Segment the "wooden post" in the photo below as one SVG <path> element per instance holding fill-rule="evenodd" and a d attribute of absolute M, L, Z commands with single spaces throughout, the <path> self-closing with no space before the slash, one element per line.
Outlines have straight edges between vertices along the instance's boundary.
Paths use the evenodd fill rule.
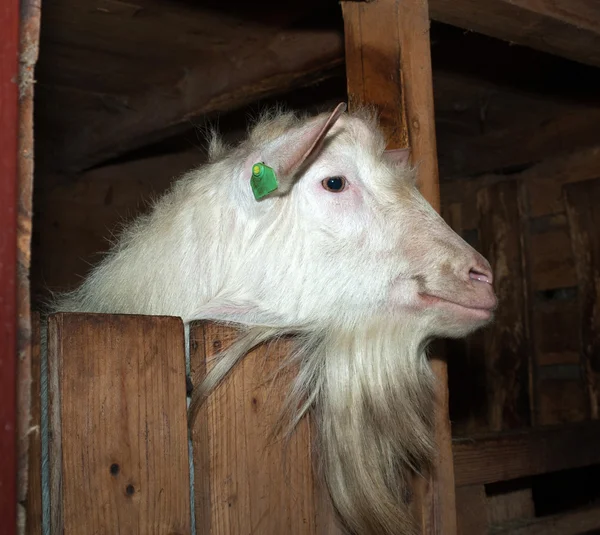
<path fill-rule="evenodd" d="M 569 220 L 571 239 L 578 277 L 578 299 L 581 321 L 580 330 L 583 365 L 585 372 L 591 418 L 596 419 L 600 418 L 600 282 L 598 275 L 600 268 L 600 217 L 598 213 L 598 207 L 600 203 L 600 179 L 567 184 L 564 188 L 566 208 Z"/>
<path fill-rule="evenodd" d="M 16 534 L 17 490 L 17 423 L 16 419 L 17 373 L 17 214 L 18 132 L 18 92 L 19 4 L 18 0 L 5 0 L 0 11 L 0 27 L 2 31 L 2 44 L 0 48 L 0 320 L 0 520 L 0 534 L 11 535 Z"/>
<path fill-rule="evenodd" d="M 501 431 L 530 426 L 529 390 L 530 386 L 531 358 L 528 329 L 528 273 L 525 261 L 524 241 L 525 237 L 523 210 L 519 185 L 516 181 L 504 181 L 480 190 L 477 197 L 480 216 L 480 234 L 481 252 L 490 261 L 494 274 L 494 286 L 500 302 L 494 323 L 485 331 L 485 348 L 483 357 L 486 361 L 488 425 L 491 431 Z"/>
<path fill-rule="evenodd" d="M 434 208 L 439 211 L 439 193 L 429 32 L 428 0 L 376 0 L 368 3 L 346 1 L 342 2 L 345 25 L 347 79 L 350 109 L 363 104 L 374 105 L 378 108 L 382 125 L 388 135 L 388 149 L 410 147 L 412 162 L 418 166 L 421 192 Z M 450 424 L 448 413 L 447 367 L 444 359 L 434 358 L 432 364 L 438 383 L 435 421 L 438 456 L 427 490 L 420 488 L 417 508 L 421 517 L 422 532 L 427 534 L 452 535 L 456 534 L 456 519 Z"/>
<path fill-rule="evenodd" d="M 99 533 L 138 533 L 182 535 L 191 533 L 190 494 L 184 341 L 183 324 L 179 318 L 150 316 L 128 316 L 93 314 L 57 314 L 49 317 L 48 344 L 50 411 L 50 477 L 52 534 L 87 535 Z"/>
<path fill-rule="evenodd" d="M 282 340 L 276 343 L 266 344 L 249 353 L 229 374 L 204 403 L 192 428 L 194 456 L 196 529 L 199 534 L 214 535 L 242 535 L 248 533 L 303 535 L 334 535 L 339 532 L 325 492 L 319 488 L 313 469 L 310 425 L 307 418 L 301 420 L 288 444 L 277 441 L 271 435 L 294 370 L 290 369 L 278 374 L 279 366 L 291 347 L 289 341 Z M 202 322 L 192 327 L 190 335 L 191 372 L 193 385 L 198 384 L 214 363 L 214 356 L 228 347 L 239 333 L 233 328 L 210 322 Z"/>

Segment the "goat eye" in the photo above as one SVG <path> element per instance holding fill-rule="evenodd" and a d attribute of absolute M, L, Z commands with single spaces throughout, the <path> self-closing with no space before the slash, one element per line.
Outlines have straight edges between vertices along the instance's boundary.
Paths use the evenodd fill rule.
<path fill-rule="evenodd" d="M 346 179 L 341 176 L 336 176 L 334 177 L 330 177 L 323 180 L 322 184 L 325 189 L 332 192 L 338 193 L 344 190 L 346 185 Z"/>

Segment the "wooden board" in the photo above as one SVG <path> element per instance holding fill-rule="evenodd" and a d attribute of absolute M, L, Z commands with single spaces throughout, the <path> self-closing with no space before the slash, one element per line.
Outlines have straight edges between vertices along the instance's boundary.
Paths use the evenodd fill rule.
<path fill-rule="evenodd" d="M 191 515 L 187 437 L 185 361 L 182 321 L 178 318 L 89 314 L 57 314 L 49 317 L 50 453 L 51 521 L 55 533 L 79 535 L 106 533 L 190 534 Z"/>
<path fill-rule="evenodd" d="M 597 212 L 600 201 L 600 179 L 564 186 L 565 202 L 570 224 L 571 242 L 575 259 L 579 284 L 580 334 L 583 363 L 585 369 L 591 417 L 595 419 L 599 418 L 600 404 L 600 276 L 600 217 Z"/>
<path fill-rule="evenodd" d="M 582 535 L 586 534 L 591 535 L 597 534 L 600 527 L 600 507 L 596 507 L 548 517 L 544 517 L 532 520 L 511 523 L 502 528 L 494 530 L 493 534 L 502 535 Z"/>
<path fill-rule="evenodd" d="M 536 0 L 498 0 L 483 4 L 477 0 L 430 0 L 431 17 L 436 20 L 495 37 L 503 40 L 537 49 L 591 65 L 600 66 L 600 7 L 595 0 L 554 0 L 550 2 L 540 2 Z"/>
<path fill-rule="evenodd" d="M 473 437 L 453 440 L 453 451 L 457 486 L 461 486 L 492 483 L 555 471 L 592 465 L 600 463 L 600 426 L 596 421 L 577 424 L 515 432 L 483 437 Z"/>
<path fill-rule="evenodd" d="M 33 443 L 39 439 L 39 429 L 32 431 L 39 422 L 39 414 L 37 424 L 32 424 L 34 400 L 32 400 L 35 365 L 32 361 L 32 346 L 39 342 L 31 336 L 34 330 L 31 312 L 30 277 L 31 242 L 32 233 L 34 164 L 34 129 L 33 120 L 35 69 L 38 56 L 38 48 L 41 14 L 40 0 L 25 0 L 20 3 L 21 22 L 20 27 L 19 115 L 18 213 L 17 218 L 17 289 L 18 325 L 18 407 L 19 445 L 18 449 L 19 461 L 18 485 L 19 517 L 19 529 L 22 534 L 26 524 L 32 517 L 36 518 L 40 510 L 30 513 L 27 509 L 30 505 L 28 494 L 28 488 L 32 483 L 28 481 L 28 464 L 36 459 L 29 454 L 30 441 L 33 448 L 40 446 Z M 36 486 L 34 492 L 39 492 L 39 481 L 35 481 Z"/>
<path fill-rule="evenodd" d="M 529 403 L 529 376 L 531 367 L 529 348 L 528 293 L 528 275 L 525 252 L 524 235 L 524 216 L 518 183 L 513 180 L 496 184 L 481 190 L 478 195 L 478 206 L 480 214 L 480 234 L 481 252 L 490 262 L 494 275 L 494 286 L 499 302 L 494 322 L 485 331 L 484 358 L 486 362 L 488 401 L 488 424 L 491 431 L 498 431 L 523 427 L 530 424 Z"/>
<path fill-rule="evenodd" d="M 483 485 L 475 485 L 471 486 L 460 487 L 456 489 L 457 523 L 457 531 L 458 535 L 482 535 L 487 533 L 488 529 L 488 517 L 486 493 Z"/>
<path fill-rule="evenodd" d="M 2 45 L 0 49 L 0 129 L 2 136 L 0 147 L 0 230 L 0 451 L 0 517 L 2 521 L 0 528 L 2 535 L 16 534 L 17 480 L 17 422 L 16 418 L 17 380 L 17 235 L 18 107 L 17 83 L 19 72 L 18 68 L 20 3 L 16 0 L 7 0 L 0 10 L 0 27 L 2 31 Z"/>
<path fill-rule="evenodd" d="M 26 535 L 42 535 L 42 514 L 41 453 L 41 392 L 40 387 L 41 383 L 40 334 L 40 322 L 39 315 L 35 314 L 32 318 L 32 329 L 31 336 L 32 340 L 31 357 L 31 417 L 29 433 L 27 493 L 26 498 Z"/>
<path fill-rule="evenodd" d="M 375 105 L 380 115 L 382 126 L 386 132 L 390 149 L 411 147 L 411 161 L 419 166 L 419 186 L 424 196 L 436 210 L 440 210 L 431 60 L 429 30 L 430 26 L 427 0 L 410 0 L 400 3 L 393 0 L 380 0 L 370 3 L 342 2 L 345 28 L 346 64 L 350 109 L 362 105 Z M 438 451 L 434 473 L 430 478 L 427 491 L 422 480 L 418 480 L 415 506 L 423 533 L 451 535 L 456 533 L 456 519 L 453 470 L 451 459 L 451 434 L 448 410 L 447 368 L 445 359 L 438 353 L 431 363 L 437 380 L 435 419 L 436 439 Z"/>
<path fill-rule="evenodd" d="M 289 340 L 261 346 L 246 356 L 206 400 L 192 429 L 192 438 L 194 447 L 196 524 L 198 533 L 217 535 L 240 535 L 250 533 L 305 535 L 334 535 L 339 532 L 327 500 L 313 474 L 311 431 L 308 419 L 302 420 L 287 445 L 271 436 L 294 369 L 277 374 L 281 362 L 291 347 Z M 238 333 L 235 329 L 218 324 L 204 322 L 193 326 L 190 336 L 192 381 L 195 386 L 215 364 L 214 356 L 230 345 Z"/>

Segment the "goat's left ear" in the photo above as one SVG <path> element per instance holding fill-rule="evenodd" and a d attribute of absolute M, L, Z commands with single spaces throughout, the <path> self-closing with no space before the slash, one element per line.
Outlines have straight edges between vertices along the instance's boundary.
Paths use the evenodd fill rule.
<path fill-rule="evenodd" d="M 393 164 L 408 165 L 410 158 L 410 148 L 402 148 L 400 149 L 395 149 L 385 150 L 383 154 L 383 158 Z"/>
<path fill-rule="evenodd" d="M 346 103 L 339 103 L 330 115 L 322 115 L 309 120 L 301 126 L 294 128 L 283 136 L 283 138 L 271 154 L 266 154 L 264 164 L 273 169 L 277 182 L 277 189 L 273 191 L 271 195 L 284 195 L 290 191 L 294 183 L 297 172 L 309 159 L 317 154 L 321 148 L 327 134 L 346 109 Z"/>

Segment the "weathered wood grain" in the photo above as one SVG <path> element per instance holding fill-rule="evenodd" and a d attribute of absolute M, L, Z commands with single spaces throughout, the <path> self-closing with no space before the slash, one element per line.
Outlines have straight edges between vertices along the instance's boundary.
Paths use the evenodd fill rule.
<path fill-rule="evenodd" d="M 535 509 L 532 494 L 532 488 L 526 488 L 493 494 L 488 496 L 488 517 L 490 525 L 501 525 L 513 521 L 523 519 L 532 519 L 535 515 Z"/>
<path fill-rule="evenodd" d="M 32 394 L 33 390 L 32 379 L 33 365 L 31 349 L 38 341 L 32 338 L 32 327 L 30 285 L 30 274 L 34 164 L 34 130 L 33 119 L 35 66 L 38 58 L 38 46 L 41 15 L 40 0 L 21 1 L 19 87 L 19 142 L 17 235 L 17 293 L 18 327 L 17 349 L 18 361 L 18 409 L 17 418 L 19 430 L 19 443 L 18 447 L 19 465 L 18 479 L 19 525 L 20 534 L 27 528 L 22 524 L 32 518 L 29 512 L 20 510 L 22 504 L 30 505 L 28 498 L 28 463 L 34 461 L 29 453 L 30 441 L 36 441 L 31 432 L 32 425 Z M 39 511 L 35 511 L 31 514 L 36 517 Z M 40 491 L 38 486 L 34 492 Z"/>
<path fill-rule="evenodd" d="M 457 522 L 457 531 L 458 535 L 465 535 L 486 534 L 488 531 L 488 513 L 485 489 L 483 485 L 475 485 L 471 486 L 457 487 L 456 492 Z"/>
<path fill-rule="evenodd" d="M 529 337 L 528 296 L 528 274 L 524 249 L 524 215 L 519 199 L 519 184 L 513 181 L 499 183 L 480 190 L 478 194 L 478 206 L 480 214 L 480 234 L 481 252 L 490 262 L 494 275 L 494 285 L 499 302 L 494 322 L 486 330 L 485 348 L 483 357 L 486 361 L 488 401 L 488 423 L 490 430 L 497 431 L 523 427 L 530 424 L 529 403 L 529 371 L 531 366 L 528 343 Z"/>
<path fill-rule="evenodd" d="M 431 18 L 469 30 L 477 32 L 591 65 L 600 66 L 600 7 L 595 0 L 557 0 L 549 1 L 527 0 L 499 0 L 482 4 L 477 0 L 430 0 L 430 8 Z"/>
<path fill-rule="evenodd" d="M 381 0 L 371 3 L 343 2 L 342 6 L 345 26 L 346 66 L 350 109 L 363 105 L 374 105 L 377 109 L 391 149 L 411 147 L 411 161 L 419 167 L 419 186 L 424 196 L 436 210 L 440 210 L 437 156 L 429 31 L 430 26 L 427 0 L 411 0 L 400 3 L 394 0 Z M 434 358 L 432 364 L 437 380 L 435 423 L 438 452 L 434 473 L 427 484 L 420 478 L 416 480 L 415 508 L 423 533 L 451 535 L 456 533 L 456 519 L 453 470 L 451 459 L 451 433 L 448 412 L 447 366 L 444 358 Z"/>
<path fill-rule="evenodd" d="M 578 511 L 568 512 L 563 514 L 523 521 L 514 522 L 496 529 L 492 533 L 495 535 L 578 535 L 587 534 L 591 535 L 597 533 L 600 526 L 600 507 L 597 506 Z"/>
<path fill-rule="evenodd" d="M 331 511 L 323 515 L 324 507 L 314 475 L 311 454 L 311 431 L 308 419 L 302 420 L 287 445 L 272 434 L 294 369 L 278 372 L 283 359 L 290 349 L 290 342 L 285 340 L 272 344 L 264 344 L 246 356 L 205 401 L 192 428 L 192 437 L 194 448 L 196 525 L 199 533 L 215 535 L 240 535 L 250 533 L 281 533 L 301 535 L 333 534 L 337 532 Z M 232 343 L 238 333 L 234 328 L 214 323 L 198 323 L 191 331 L 191 349 L 192 381 L 195 386 L 213 365 L 215 356 Z"/>
<path fill-rule="evenodd" d="M 0 516 L 7 535 L 16 534 L 17 488 L 17 473 L 18 469 L 17 448 L 18 429 L 17 414 L 17 232 L 18 144 L 18 89 L 17 82 L 19 73 L 18 64 L 20 3 L 16 0 L 7 0 L 0 10 L 0 27 L 2 31 L 2 46 L 0 50 L 0 126 L 2 133 L 2 142 L 0 146 L 0 230 L 0 504 Z"/>
<path fill-rule="evenodd" d="M 182 322 L 179 318 L 88 314 L 57 314 L 49 317 L 50 419 L 51 440 L 50 445 L 52 526 L 59 533 L 83 535 L 101 533 L 190 534 L 189 468 L 188 463 L 184 342 Z"/>
<path fill-rule="evenodd" d="M 571 243 L 576 265 L 578 280 L 578 299 L 581 322 L 580 327 L 581 350 L 586 377 L 591 416 L 595 419 L 599 418 L 600 404 L 600 216 L 597 209 L 600 204 L 600 179 L 583 182 L 564 186 L 565 203 L 570 225 Z"/>
<path fill-rule="evenodd" d="M 26 521 L 25 526 L 27 535 L 42 535 L 42 512 L 41 495 L 42 491 L 41 476 L 41 395 L 40 385 L 41 383 L 40 326 L 39 314 L 32 314 L 31 337 L 32 342 L 31 353 L 31 402 L 30 411 L 31 415 L 29 433 L 28 456 L 27 471 L 28 469 L 26 500 Z"/>
<path fill-rule="evenodd" d="M 600 425 L 596 422 L 585 422 L 542 429 L 525 430 L 486 436 L 457 439 L 453 440 L 453 452 L 457 487 L 479 484 L 486 484 L 572 468 L 587 466 L 600 463 Z"/>

